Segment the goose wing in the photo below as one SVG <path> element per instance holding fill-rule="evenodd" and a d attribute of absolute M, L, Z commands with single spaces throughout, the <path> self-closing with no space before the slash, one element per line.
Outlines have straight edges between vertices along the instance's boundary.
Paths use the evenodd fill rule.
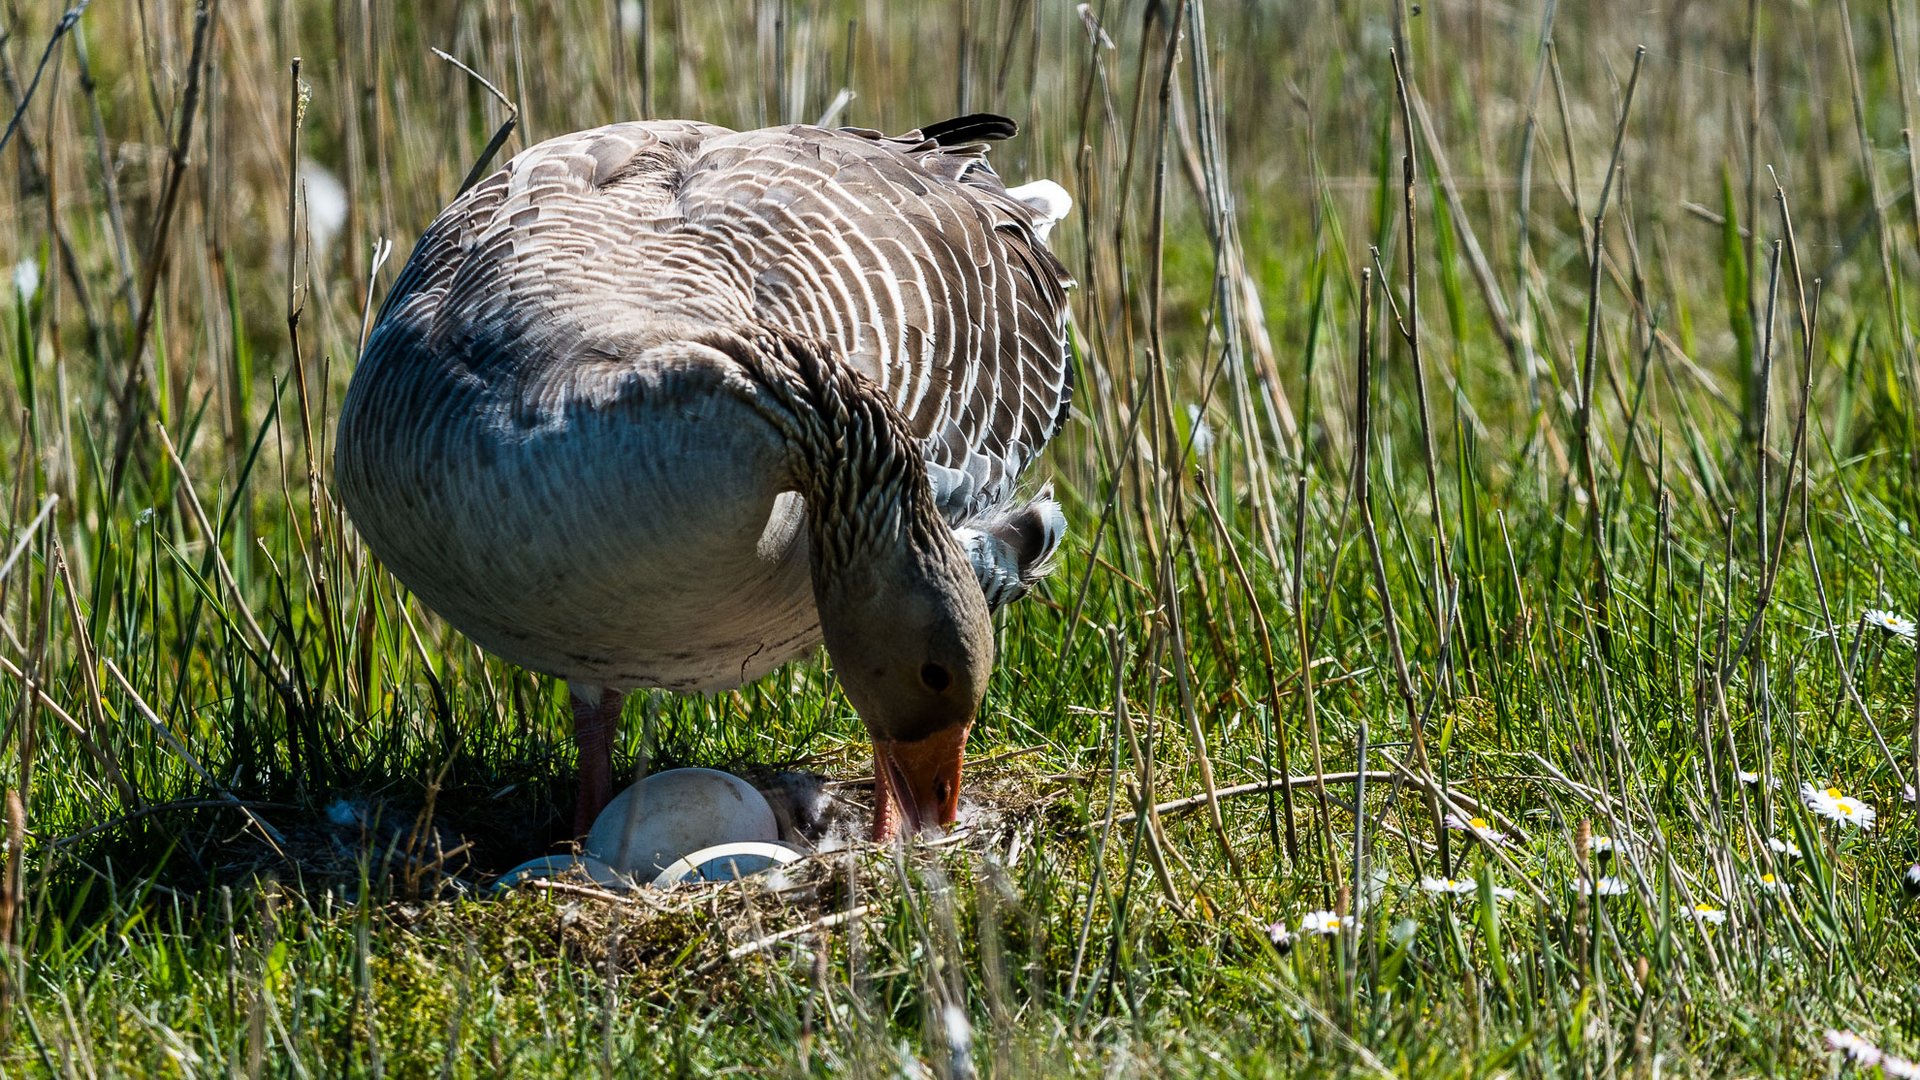
<path fill-rule="evenodd" d="M 522 151 L 443 209 L 423 234 L 380 308 L 376 328 L 398 325 L 442 348 L 462 347 L 469 365 L 514 346 L 542 345 L 544 352 L 519 348 L 512 362 L 523 369 L 564 367 L 570 353 L 617 351 L 623 319 L 605 320 L 608 315 L 637 315 L 669 305 L 676 291 L 725 300 L 698 274 L 676 275 L 660 240 L 679 217 L 673 208 L 679 178 L 704 141 L 733 132 L 691 120 L 617 124 L 551 139 Z"/>
<path fill-rule="evenodd" d="M 1011 194 L 987 163 L 983 139 L 1012 135 L 1013 123 L 997 116 L 965 117 L 894 138 L 869 130 L 797 126 L 740 133 L 706 140 L 676 200 L 689 227 L 706 231 L 751 270 L 751 302 L 758 320 L 827 341 L 889 396 L 923 441 L 939 501 L 951 521 L 965 521 L 1010 499 L 1017 476 L 1064 423 L 1072 389 L 1066 338 L 1066 291 L 1072 280 L 1041 239 L 1048 213 Z"/>
<path fill-rule="evenodd" d="M 454 201 L 424 233 L 383 304 L 368 358 L 404 351 L 485 379 L 510 378 L 533 407 L 553 403 L 550 393 L 591 393 L 594 370 L 616 376 L 622 360 L 689 328 L 750 331 L 760 325 L 825 341 L 887 395 L 923 440 L 940 506 L 956 524 L 1007 502 L 1018 475 L 1063 424 L 1072 390 L 1065 333 L 1067 273 L 1042 240 L 1049 213 L 1010 193 L 987 163 L 983 141 L 1012 135 L 1012 121 L 974 115 L 892 138 L 873 131 L 795 126 L 742 132 L 686 121 L 628 122 L 563 136 L 527 149 Z"/>

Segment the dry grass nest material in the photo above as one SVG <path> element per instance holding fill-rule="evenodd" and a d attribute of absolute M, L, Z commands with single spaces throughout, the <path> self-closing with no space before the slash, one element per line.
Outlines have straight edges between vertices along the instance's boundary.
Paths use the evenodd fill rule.
<path fill-rule="evenodd" d="M 616 892 L 597 886 L 578 868 L 552 881 L 532 883 L 518 891 L 526 897 L 544 897 L 561 946 L 573 957 L 598 969 L 630 974 L 663 968 L 703 972 L 791 946 L 813 947 L 820 935 L 838 932 L 910 888 L 923 900 L 944 890 L 952 878 L 970 876 L 978 860 L 988 859 L 1004 867 L 1016 866 L 1033 848 L 1066 787 L 1001 767 L 971 777 L 958 826 L 948 835 L 900 846 L 841 841 L 831 834 L 825 848 L 798 862 L 738 881 Z M 834 789 L 841 805 L 832 818 L 836 831 L 845 821 L 867 822 L 871 807 L 871 786 L 851 782 Z"/>
<path fill-rule="evenodd" d="M 227 882 L 273 880 L 271 887 L 357 900 L 366 887 L 389 924 L 419 935 L 474 938 L 474 921 L 512 927 L 516 941 L 605 971 L 643 977 L 708 970 L 776 952 L 790 942 L 808 946 L 912 888 L 920 901 L 944 890 L 954 877 L 968 878 L 981 858 L 1011 868 L 1049 833 L 1078 832 L 1063 798 L 1073 779 L 1035 775 L 1012 755 L 984 760 L 970 769 L 959 822 L 950 834 L 901 846 L 873 844 L 863 838 L 871 815 L 872 780 L 818 781 L 830 804 L 798 844 L 816 849 L 801 861 L 741 881 L 613 892 L 578 870 L 497 893 L 489 888 L 500 872 L 526 856 L 523 840 L 486 836 L 499 814 L 442 798 L 430 814 L 421 803 L 346 797 L 303 812 L 282 804 L 261 815 L 276 837 L 224 814 L 226 827 L 201 834 L 210 844 L 200 852 Z M 743 768 L 739 773 L 764 788 L 782 774 Z"/>

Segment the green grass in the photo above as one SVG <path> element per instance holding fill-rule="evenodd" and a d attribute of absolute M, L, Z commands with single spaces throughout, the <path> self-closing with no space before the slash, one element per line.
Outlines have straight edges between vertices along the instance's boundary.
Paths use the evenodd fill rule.
<path fill-rule="evenodd" d="M 1905 4 L 1658 7 L 1554 5 L 1092 4 L 1103 30 L 1058 3 L 629 5 L 646 29 L 614 34 L 621 5 L 278 5 L 222 0 L 195 67 L 195 17 L 181 5 L 95 5 L 58 42 L 5 150 L 0 266 L 34 265 L 39 286 L 0 303 L 0 769 L 11 839 L 0 898 L 0 1071 L 8 1075 L 1003 1074 L 1717 1075 L 1847 1070 L 1820 1038 L 1832 1026 L 1920 1054 L 1920 920 L 1901 878 L 1920 855 L 1914 808 L 1898 798 L 1918 766 L 1915 650 L 1861 615 L 1920 610 L 1920 207 L 1910 149 L 1920 18 Z M 988 822 L 951 846 L 822 858 L 779 894 L 757 884 L 650 904 L 477 888 L 564 833 L 574 767 L 563 691 L 479 654 L 373 565 L 328 492 L 331 428 L 365 315 L 508 113 L 435 45 L 489 77 L 520 109 L 505 148 L 618 118 L 682 114 L 740 127 L 818 117 L 844 85 L 856 93 L 839 121 L 896 130 L 970 109 L 1008 112 L 1025 130 L 993 158 L 1007 178 L 1055 177 L 1080 201 L 1055 243 L 1077 277 L 1075 420 L 1036 470 L 1063 493 L 1074 532 L 1047 586 L 1008 613 L 968 783 Z M 634 696 L 621 767 L 651 726 L 654 761 L 862 773 L 863 729 L 817 660 L 727 696 Z M 288 248 L 290 158 L 318 161 L 347 185 L 345 226 L 328 249 Z M 5 113 L 26 93 L 59 15 L 43 5 L 0 18 Z M 1364 767 L 1371 777 L 1221 799 L 1217 811 L 1137 813 L 1206 788 Z M 1839 830 L 1802 806 L 1800 783 L 1833 784 L 1878 809 L 1872 831 Z M 1325 907 L 1355 916 L 1352 931 L 1275 950 L 1266 928 Z M 1447 808 L 1487 807 L 1514 842 L 1494 852 L 1436 826 Z M 366 832 L 326 824 L 343 795 L 381 807 Z M 1415 883 L 1441 873 L 1477 881 L 1478 897 L 1427 896 Z M 1611 871 L 1628 893 L 1586 900 L 1573 882 Z M 1410 115 L 1415 138 L 1412 212 L 1400 180 Z"/>

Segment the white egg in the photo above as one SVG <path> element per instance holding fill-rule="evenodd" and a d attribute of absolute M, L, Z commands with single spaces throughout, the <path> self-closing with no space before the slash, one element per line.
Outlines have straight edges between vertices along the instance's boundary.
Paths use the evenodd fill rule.
<path fill-rule="evenodd" d="M 783 842 L 748 841 L 728 843 L 702 849 L 684 856 L 666 867 L 650 884 L 658 889 L 681 883 L 728 881 L 760 873 L 773 867 L 792 863 L 803 857 L 799 850 Z"/>
<path fill-rule="evenodd" d="M 616 890 L 626 890 L 635 887 L 635 881 L 599 859 L 566 855 L 550 855 L 526 861 L 502 874 L 493 885 L 494 890 L 502 890 L 517 887 L 537 879 L 555 879 L 567 876 L 577 867 L 583 870 L 588 880 L 601 887 Z"/>
<path fill-rule="evenodd" d="M 766 799 L 749 783 L 725 772 L 690 767 L 653 774 L 617 795 L 595 822 L 582 846 L 585 852 L 620 871 L 645 880 L 687 854 L 732 842 L 778 840 L 778 822 Z"/>

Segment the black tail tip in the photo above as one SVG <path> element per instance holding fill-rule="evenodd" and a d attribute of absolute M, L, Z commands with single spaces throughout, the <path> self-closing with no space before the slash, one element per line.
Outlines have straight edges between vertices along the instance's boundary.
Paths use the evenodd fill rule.
<path fill-rule="evenodd" d="M 943 146 L 1010 139 L 1018 133 L 1018 124 L 1008 117 L 989 113 L 976 113 L 949 119 L 922 126 L 918 131 L 923 137 Z"/>

